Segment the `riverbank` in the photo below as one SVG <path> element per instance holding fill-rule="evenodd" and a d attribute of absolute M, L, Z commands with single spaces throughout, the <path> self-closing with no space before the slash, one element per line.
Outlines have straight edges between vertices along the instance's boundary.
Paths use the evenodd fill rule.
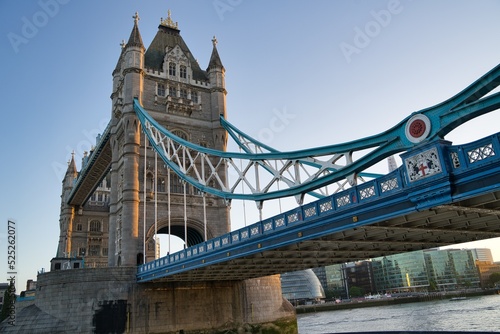
<path fill-rule="evenodd" d="M 333 302 L 309 305 L 301 305 L 295 307 L 297 314 L 312 313 L 317 312 L 339 310 L 348 309 L 391 305 L 411 303 L 421 302 L 435 300 L 442 300 L 460 297 L 470 297 L 477 296 L 498 294 L 498 291 L 492 290 L 479 290 L 481 291 L 459 292 L 435 293 L 393 298 L 393 297 L 385 298 L 387 297 L 376 299 L 359 299 L 348 302 L 337 303 Z"/>

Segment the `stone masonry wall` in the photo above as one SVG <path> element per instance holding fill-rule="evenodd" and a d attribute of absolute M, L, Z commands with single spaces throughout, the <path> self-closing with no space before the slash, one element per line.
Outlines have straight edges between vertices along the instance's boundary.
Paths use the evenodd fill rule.
<path fill-rule="evenodd" d="M 295 311 L 287 301 L 282 298 L 279 275 L 243 281 L 175 282 L 135 283 L 136 267 L 112 267 L 110 268 L 89 268 L 50 272 L 38 276 L 35 304 L 27 307 L 18 314 L 19 328 L 9 328 L 9 332 L 63 333 L 67 332 L 90 333 L 180 333 L 215 333 L 225 329 L 230 330 L 271 325 L 281 321 L 287 322 L 293 330 L 287 333 L 296 333 L 296 322 Z M 280 328 L 277 332 L 286 333 Z"/>
<path fill-rule="evenodd" d="M 92 333 L 94 326 L 93 322 L 95 313 L 108 301 L 128 300 L 129 292 L 135 282 L 136 267 L 113 267 L 111 268 L 91 268 L 56 271 L 42 274 L 38 276 L 35 304 L 38 308 L 54 317 L 65 321 L 70 325 L 75 325 L 83 333 Z"/>

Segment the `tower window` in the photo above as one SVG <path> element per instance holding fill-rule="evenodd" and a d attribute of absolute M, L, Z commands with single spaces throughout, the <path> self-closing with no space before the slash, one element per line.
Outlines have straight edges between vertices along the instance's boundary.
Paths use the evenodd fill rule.
<path fill-rule="evenodd" d="M 90 231 L 93 232 L 100 232 L 101 230 L 101 222 L 97 220 L 92 220 L 90 223 Z"/>
<path fill-rule="evenodd" d="M 158 84 L 157 87 L 157 95 L 160 96 L 165 96 L 165 86 L 162 84 Z"/>
<path fill-rule="evenodd" d="M 194 103 L 198 103 L 198 92 L 196 91 L 192 91 L 191 94 L 191 99 Z"/>
<path fill-rule="evenodd" d="M 187 78 L 187 70 L 186 66 L 182 65 L 180 67 L 180 77 L 183 78 Z"/>
<path fill-rule="evenodd" d="M 157 184 L 157 191 L 160 192 L 165 192 L 165 179 L 160 177 L 159 179 L 158 177 Z"/>
<path fill-rule="evenodd" d="M 180 98 L 185 99 L 187 99 L 187 91 L 185 89 L 181 89 L 180 92 Z"/>
<path fill-rule="evenodd" d="M 170 186 L 170 191 L 173 193 L 183 193 L 183 186 L 182 181 L 176 174 L 172 174 L 174 175 L 171 175 Z"/>
<path fill-rule="evenodd" d="M 169 87 L 169 95 L 173 97 L 177 97 L 177 92 L 175 87 Z"/>
<path fill-rule="evenodd" d="M 77 231 L 82 231 L 82 224 L 77 224 L 77 229 L 76 227 Z"/>
<path fill-rule="evenodd" d="M 100 254 L 100 245 L 90 245 L 89 248 L 89 256 L 99 256 Z"/>
<path fill-rule="evenodd" d="M 170 62 L 169 65 L 169 75 L 172 76 L 176 76 L 176 64 L 172 62 Z"/>

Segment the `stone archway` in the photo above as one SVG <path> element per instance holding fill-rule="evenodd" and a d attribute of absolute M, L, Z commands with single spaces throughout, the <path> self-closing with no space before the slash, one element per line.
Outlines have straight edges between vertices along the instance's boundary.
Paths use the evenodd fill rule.
<path fill-rule="evenodd" d="M 186 228 L 185 228 L 183 219 L 172 219 L 170 226 L 170 235 L 177 237 L 182 241 L 187 240 L 187 247 L 191 247 L 204 241 L 204 226 L 202 222 L 196 220 L 188 219 Z M 146 234 L 146 262 L 153 260 L 155 257 L 155 243 L 153 239 L 155 232 L 155 226 L 151 225 Z M 168 219 L 163 219 L 158 221 L 157 226 L 157 231 L 159 235 L 169 235 Z M 207 239 L 210 239 L 214 237 L 207 227 Z M 187 230 L 187 238 L 185 239 L 185 230 Z"/>

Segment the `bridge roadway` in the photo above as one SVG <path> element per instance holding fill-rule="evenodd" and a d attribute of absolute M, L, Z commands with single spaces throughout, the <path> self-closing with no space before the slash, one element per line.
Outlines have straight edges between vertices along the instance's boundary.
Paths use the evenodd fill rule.
<path fill-rule="evenodd" d="M 500 133 L 468 144 L 453 146 L 448 142 L 441 141 L 421 145 L 409 152 L 402 154 L 403 166 L 389 174 L 284 213 L 139 266 L 137 276 L 138 282 L 157 281 L 181 281 L 240 280 L 369 258 L 442 246 L 477 240 L 500 237 Z"/>

